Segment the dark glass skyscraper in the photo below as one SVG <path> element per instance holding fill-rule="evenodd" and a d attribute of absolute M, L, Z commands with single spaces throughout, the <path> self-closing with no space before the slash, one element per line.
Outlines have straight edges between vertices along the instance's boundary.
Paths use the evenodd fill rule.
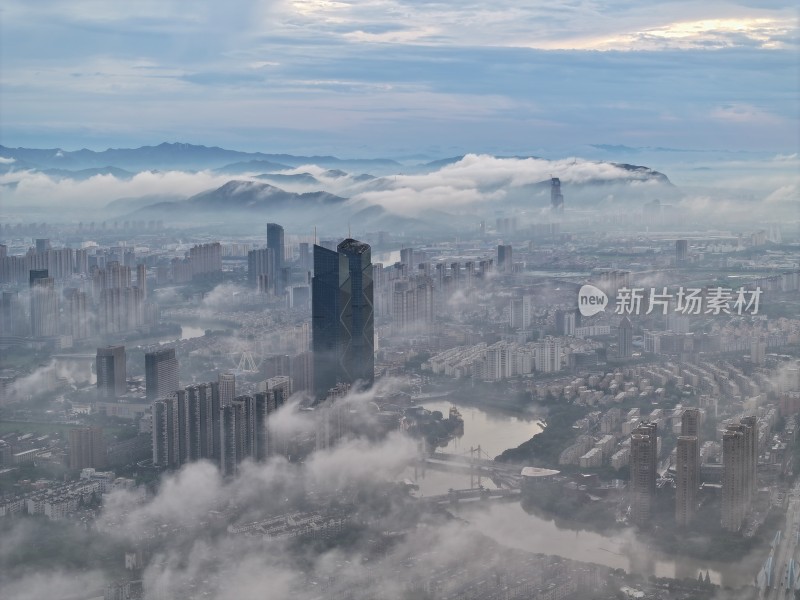
<path fill-rule="evenodd" d="M 283 267 L 284 259 L 284 229 L 281 225 L 273 223 L 267 223 L 267 248 L 273 251 L 274 259 L 274 273 L 277 273 Z"/>
<path fill-rule="evenodd" d="M 98 397 L 104 400 L 112 400 L 118 396 L 125 394 L 127 390 L 126 363 L 126 354 L 124 346 L 109 346 L 104 348 L 97 348 L 96 361 L 97 383 Z"/>
<path fill-rule="evenodd" d="M 374 333 L 373 310 L 373 283 L 370 245 L 352 239 L 346 239 L 339 244 L 336 252 L 314 245 L 314 276 L 312 282 L 312 344 L 314 359 L 314 393 L 318 400 L 325 398 L 328 391 L 338 383 L 353 383 L 360 381 L 369 386 L 374 382 Z"/>
<path fill-rule="evenodd" d="M 551 178 L 551 212 L 563 213 L 564 209 L 564 197 L 561 191 L 561 183 L 559 178 Z"/>

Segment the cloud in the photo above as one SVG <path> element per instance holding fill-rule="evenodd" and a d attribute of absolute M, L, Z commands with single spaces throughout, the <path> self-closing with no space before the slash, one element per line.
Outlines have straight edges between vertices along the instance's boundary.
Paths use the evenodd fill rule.
<path fill-rule="evenodd" d="M 13 190 L 6 187 L 4 194 L 4 209 L 46 205 L 55 212 L 74 213 L 75 209 L 88 210 L 102 209 L 115 199 L 148 196 L 180 196 L 187 197 L 203 191 L 221 186 L 231 177 L 205 172 L 191 173 L 179 171 L 156 172 L 146 171 L 138 173 L 129 179 L 120 179 L 112 175 L 96 175 L 84 180 L 51 177 L 41 172 L 25 171 L 0 174 L 0 184 L 14 184 Z"/>
<path fill-rule="evenodd" d="M 70 384 L 86 382 L 87 378 L 86 368 L 81 368 L 67 361 L 52 360 L 48 363 L 40 366 L 30 373 L 19 378 L 14 381 L 10 392 L 18 398 L 23 399 L 34 397 L 54 390 L 64 381 Z"/>
<path fill-rule="evenodd" d="M 679 21 L 635 32 L 587 42 L 577 47 L 584 49 L 611 50 L 623 50 L 627 51 L 640 50 L 694 49 L 707 50 L 744 46 L 765 49 L 776 49 L 785 47 L 788 41 L 787 36 L 797 36 L 797 21 L 791 18 L 718 18 L 692 21 Z"/>
<path fill-rule="evenodd" d="M 767 124 L 773 124 L 781 120 L 777 117 L 757 107 L 746 104 L 734 104 L 730 105 L 720 106 L 712 110 L 710 116 L 715 119 L 736 123 Z"/>
<path fill-rule="evenodd" d="M 388 0 L 357 2 L 245 2 L 228 12 L 211 2 L 196 2 L 189 14 L 176 2 L 115 6 L 94 2 L 42 2 L 43 6 L 12 0 L 4 4 L 3 36 L 10 51 L 3 56 L 4 139 L 19 145 L 128 145 L 172 139 L 275 151 L 376 152 L 521 152 L 602 141 L 662 145 L 680 142 L 700 148 L 719 138 L 720 120 L 707 118 L 711 111 L 741 98 L 778 119 L 758 135 L 718 142 L 740 148 L 756 146 L 786 153 L 796 147 L 795 129 L 797 23 L 793 7 L 784 4 L 663 2 L 656 5 L 626 2 L 600 6 L 590 2 L 521 3 L 504 0 L 491 6 L 471 0 L 457 4 Z"/>
<path fill-rule="evenodd" d="M 44 598 L 76 598 L 85 596 L 86 592 L 98 592 L 101 598 L 105 583 L 102 573 L 98 571 L 85 573 L 56 570 L 47 570 L 49 571 L 26 575 L 18 579 L 3 583 L 3 591 L 4 597 L 14 600 L 40 600 Z M 7 540 L 3 540 L 4 545 Z"/>

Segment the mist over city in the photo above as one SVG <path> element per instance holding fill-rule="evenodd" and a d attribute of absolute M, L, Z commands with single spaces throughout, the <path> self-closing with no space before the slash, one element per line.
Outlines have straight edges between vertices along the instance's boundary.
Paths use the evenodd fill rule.
<path fill-rule="evenodd" d="M 728 600 L 800 598 L 800 144 L 797 9 L 791 2 L 527 3 L 274 0 L 124 3 L 8 0 L 0 10 L 0 529 L 0 598 L 12 600 Z"/>

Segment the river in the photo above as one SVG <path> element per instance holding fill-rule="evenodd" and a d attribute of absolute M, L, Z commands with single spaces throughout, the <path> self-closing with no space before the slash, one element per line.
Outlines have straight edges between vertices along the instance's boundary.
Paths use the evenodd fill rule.
<path fill-rule="evenodd" d="M 632 529 L 605 534 L 560 528 L 551 520 L 526 513 L 518 502 L 496 502 L 488 505 L 465 503 L 454 508 L 455 512 L 478 531 L 504 545 L 539 553 L 556 554 L 570 559 L 595 563 L 640 574 L 676 578 L 696 578 L 699 571 L 709 571 L 712 582 L 726 586 L 736 587 L 751 584 L 765 556 L 749 556 L 736 563 L 697 560 L 685 557 L 668 556 L 653 550 L 637 539 Z M 542 424 L 533 417 L 492 409 L 456 404 L 464 419 L 464 435 L 450 441 L 442 450 L 449 453 L 469 453 L 471 447 L 479 446 L 492 457 L 499 455 L 504 449 L 515 447 L 542 431 Z M 445 493 L 450 489 L 470 488 L 470 475 L 428 469 L 415 471 L 411 467 L 403 476 L 413 480 L 415 473 L 420 495 L 436 495 Z M 428 410 L 439 410 L 446 416 L 452 403 L 445 401 L 420 402 Z M 484 478 L 481 483 L 487 487 L 494 487 L 491 481 Z"/>

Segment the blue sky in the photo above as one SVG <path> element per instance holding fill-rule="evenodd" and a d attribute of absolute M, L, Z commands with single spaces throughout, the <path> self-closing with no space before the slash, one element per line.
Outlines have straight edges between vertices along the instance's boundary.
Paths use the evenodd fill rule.
<path fill-rule="evenodd" d="M 396 0 L 195 1 L 5 0 L 0 19 L 0 143 L 11 146 L 81 148 L 128 147 L 176 140 L 248 150 L 333 153 L 344 156 L 423 154 L 441 156 L 467 152 L 570 154 L 594 144 L 787 153 L 798 151 L 798 10 L 791 1 L 640 1 L 636 0 L 521 2 L 512 0 L 443 2 Z"/>

